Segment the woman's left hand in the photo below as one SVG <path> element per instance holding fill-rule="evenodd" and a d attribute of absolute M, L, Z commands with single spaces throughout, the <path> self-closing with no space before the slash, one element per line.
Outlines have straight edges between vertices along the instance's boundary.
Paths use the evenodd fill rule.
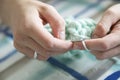
<path fill-rule="evenodd" d="M 113 6 L 107 10 L 97 25 L 96 28 L 93 33 L 93 39 L 87 40 L 85 40 L 86 45 L 87 47 L 91 52 L 93 54 L 97 57 L 95 58 L 102 59 L 110 58 L 114 56 L 120 55 L 120 20 L 119 22 L 120 18 L 120 13 L 119 8 L 120 10 L 120 4 Z M 80 42 L 76 45 L 77 47 L 75 48 L 80 49 L 84 49 L 84 47 L 83 47 L 81 42 Z"/>

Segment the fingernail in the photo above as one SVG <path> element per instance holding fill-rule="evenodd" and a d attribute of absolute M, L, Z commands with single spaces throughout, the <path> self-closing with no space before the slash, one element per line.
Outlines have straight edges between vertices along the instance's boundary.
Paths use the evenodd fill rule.
<path fill-rule="evenodd" d="M 78 49 L 78 45 L 74 44 L 76 43 L 74 41 L 72 48 L 73 49 Z"/>
<path fill-rule="evenodd" d="M 63 31 L 59 33 L 60 40 L 61 39 L 63 39 L 64 41 L 65 37 L 65 32 Z"/>
<path fill-rule="evenodd" d="M 72 49 L 75 50 L 73 49 L 78 49 L 83 50 L 81 41 L 76 42 L 78 41 L 74 42 L 73 43 Z"/>
<path fill-rule="evenodd" d="M 92 38 L 99 38 L 97 35 L 93 35 Z"/>

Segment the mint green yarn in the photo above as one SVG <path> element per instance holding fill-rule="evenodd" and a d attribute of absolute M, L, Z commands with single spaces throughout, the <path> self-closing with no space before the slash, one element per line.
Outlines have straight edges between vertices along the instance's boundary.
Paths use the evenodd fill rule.
<path fill-rule="evenodd" d="M 75 19 L 71 17 L 66 19 L 65 18 L 66 26 L 65 24 L 66 36 L 66 40 L 76 41 L 80 41 L 82 39 L 90 39 L 93 31 L 94 31 L 96 25 L 95 21 L 89 18 L 85 18 Z M 80 58 L 81 55 L 82 57 L 82 53 L 90 53 L 88 51 L 82 50 L 72 50 L 67 52 L 62 56 L 65 58 L 72 58 L 73 57 Z M 46 28 L 50 33 L 52 31 L 49 25 L 47 25 Z"/>
<path fill-rule="evenodd" d="M 94 21 L 92 19 L 88 18 L 83 18 L 75 20 L 74 18 L 69 18 L 65 20 L 66 22 L 66 40 L 77 41 L 81 40 L 82 39 L 90 39 L 91 37 L 91 35 L 93 31 L 94 30 L 96 25 Z"/>

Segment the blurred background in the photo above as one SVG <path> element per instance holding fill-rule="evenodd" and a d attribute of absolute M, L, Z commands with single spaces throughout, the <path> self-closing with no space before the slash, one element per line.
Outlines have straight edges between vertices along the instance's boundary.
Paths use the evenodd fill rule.
<path fill-rule="evenodd" d="M 13 44 L 12 35 L 10 30 L 6 25 L 2 25 L 1 23 L 0 28 L 0 80 L 76 80 L 75 78 L 70 75 L 70 74 L 59 68 L 54 65 L 51 65 L 49 62 L 45 61 L 39 61 L 31 59 L 30 59 L 21 53 L 20 53 L 14 48 Z M 59 61 L 69 67 L 73 69 L 86 77 L 90 80 L 103 80 L 112 73 L 116 71 L 120 70 L 120 66 L 119 62 L 120 62 L 119 58 L 113 58 L 105 60 L 100 61 L 95 59 L 95 57 L 89 53 L 85 52 L 78 54 L 79 57 L 75 57 L 75 56 L 65 59 L 64 59 L 60 56 L 56 56 L 55 59 Z M 111 6 L 118 3 L 119 0 L 42 0 L 42 1 L 51 5 L 55 7 L 60 14 L 65 18 L 65 17 L 69 17 L 71 16 L 77 19 L 83 17 L 89 17 L 93 19 L 97 22 L 101 17 L 105 10 L 109 8 Z"/>

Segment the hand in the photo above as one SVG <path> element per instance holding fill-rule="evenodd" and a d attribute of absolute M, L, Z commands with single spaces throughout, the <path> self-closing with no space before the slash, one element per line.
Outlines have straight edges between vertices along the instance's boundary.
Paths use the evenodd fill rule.
<path fill-rule="evenodd" d="M 60 54 L 65 52 L 71 49 L 72 45 L 72 42 L 68 41 L 61 40 L 65 38 L 65 23 L 63 19 L 52 6 L 49 5 L 36 0 L 2 0 L 1 5 L 0 12 L 0 16 L 2 20 L 5 24 L 7 24 L 12 27 L 11 28 L 13 33 L 14 39 L 14 45 L 19 51 L 32 58 L 34 54 L 35 50 L 38 54 L 38 59 L 41 60 L 45 60 L 49 58 L 51 56 L 56 54 Z M 52 35 L 44 28 L 44 24 L 47 24 L 45 23 L 49 23 L 51 26 L 53 33 L 53 35 Z"/>
<path fill-rule="evenodd" d="M 102 59 L 109 58 L 115 56 L 120 55 L 120 20 L 119 22 L 120 18 L 120 13 L 119 8 L 120 10 L 120 4 L 116 4 L 118 5 L 115 5 L 109 8 L 105 13 L 99 22 L 93 34 L 94 39 L 95 38 L 100 38 L 97 40 L 99 40 L 97 44 L 96 44 L 99 49 L 100 50 L 98 50 L 94 48 L 95 50 L 92 51 L 92 52 L 97 58 Z M 98 45 L 98 43 L 101 43 L 101 44 Z"/>
<path fill-rule="evenodd" d="M 119 8 L 120 10 L 120 4 L 113 6 L 107 10 L 97 25 L 95 31 L 93 33 L 93 39 L 87 40 L 85 40 L 85 42 L 87 46 L 88 49 L 90 49 L 91 53 L 92 53 L 97 57 L 95 58 L 102 59 L 110 58 L 114 56 L 120 55 L 120 20 L 119 22 L 120 18 L 120 13 Z M 76 43 L 77 49 L 84 49 L 84 48 L 81 42 L 77 42 L 79 43 Z"/>

